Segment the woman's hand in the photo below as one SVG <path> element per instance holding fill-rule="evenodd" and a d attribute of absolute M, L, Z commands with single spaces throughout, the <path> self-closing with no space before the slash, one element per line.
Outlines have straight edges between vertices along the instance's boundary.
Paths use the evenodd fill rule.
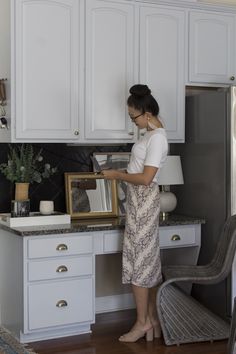
<path fill-rule="evenodd" d="M 117 170 L 113 169 L 108 169 L 110 170 L 102 170 L 101 173 L 104 177 L 106 179 L 118 179 L 118 174 L 119 174 Z"/>
<path fill-rule="evenodd" d="M 135 184 L 136 185 L 146 185 L 146 186 L 150 185 L 158 169 L 157 167 L 149 166 L 144 166 L 144 169 L 142 173 L 130 174 L 123 170 L 114 170 L 116 169 L 102 170 L 101 173 L 105 179 L 112 179 L 124 181 Z"/>

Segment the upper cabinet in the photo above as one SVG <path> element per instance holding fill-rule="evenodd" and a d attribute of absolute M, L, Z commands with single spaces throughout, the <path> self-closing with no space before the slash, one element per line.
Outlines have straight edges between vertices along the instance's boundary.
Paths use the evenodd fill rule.
<path fill-rule="evenodd" d="M 86 0 L 86 55 L 85 66 L 86 70 L 85 111 L 85 140 L 110 141 L 134 142 L 137 138 L 137 128 L 131 121 L 127 113 L 126 101 L 129 87 L 138 82 L 145 83 L 149 85 L 161 108 L 161 115 L 165 124 L 169 141 L 184 141 L 184 100 L 185 88 L 184 84 L 185 46 L 185 12 L 180 10 L 172 10 L 156 6 L 145 5 L 135 8 L 133 3 L 119 1 L 95 0 Z"/>
<path fill-rule="evenodd" d="M 169 141 L 184 142 L 184 119 L 185 113 L 184 109 L 185 95 L 185 11 L 154 6 L 140 6 L 140 51 L 139 55 L 140 61 L 140 82 L 148 84 L 159 104 L 160 108 L 160 114 L 166 128 Z"/>
<path fill-rule="evenodd" d="M 235 51 L 236 41 L 235 24 L 236 18 L 234 14 L 215 13 L 196 11 L 190 11 L 189 16 L 189 24 L 190 28 L 189 35 L 189 81 L 199 83 L 235 84 L 236 80 L 236 56 Z"/>
<path fill-rule="evenodd" d="M 128 118 L 126 102 L 132 84 L 141 83 L 148 84 L 160 106 L 160 115 L 164 122 L 169 142 L 184 142 L 184 122 L 185 84 L 234 84 L 236 75 L 236 28 L 236 6 L 234 13 L 222 12 L 225 8 L 210 10 L 211 5 L 202 5 L 192 2 L 169 1 L 167 6 L 161 1 L 112 0 L 11 0 L 11 52 L 5 45 L 11 65 L 11 76 L 7 82 L 8 88 L 11 86 L 11 102 L 7 107 L 9 129 L 0 129 L 0 141 L 23 142 L 60 142 L 88 144 L 134 143 L 138 137 L 137 127 Z M 9 5 L 8 0 L 0 0 L 0 12 Z M 10 32 L 7 23 L 4 30 Z M 5 78 L 6 70 L 1 73 Z M 202 7 L 208 8 L 203 13 Z M 0 21 L 2 26 L 6 21 Z"/>
<path fill-rule="evenodd" d="M 128 2 L 104 0 L 86 0 L 85 57 L 85 78 L 86 82 L 85 91 L 85 114 L 84 129 L 86 141 L 96 141 L 104 143 L 109 142 L 134 142 L 137 138 L 137 128 L 131 121 L 127 113 L 126 101 L 129 87 L 135 82 L 137 77 L 134 64 L 135 58 L 135 44 L 137 40 L 137 33 L 134 27 L 134 5 Z"/>
<path fill-rule="evenodd" d="M 41 2 L 37 0 L 13 0 L 15 15 L 14 32 L 13 79 L 13 95 L 12 126 L 14 130 L 14 141 L 29 141 L 93 143 L 103 144 L 110 143 L 131 143 L 136 141 L 138 136 L 137 127 L 131 121 L 127 113 L 126 101 L 129 94 L 129 88 L 134 84 L 140 82 L 148 84 L 159 102 L 169 141 L 184 142 L 184 88 L 185 14 L 184 10 L 176 10 L 129 1 L 111 0 L 46 0 Z"/>
<path fill-rule="evenodd" d="M 15 13 L 15 23 L 12 23 L 13 29 L 12 34 L 15 34 L 12 59 L 12 124 L 15 129 L 15 141 L 37 141 L 72 140 L 77 139 L 78 133 L 79 81 L 78 73 L 79 61 L 79 2 L 75 0 L 47 0 L 43 1 L 31 0 L 18 0 L 13 2 Z"/>

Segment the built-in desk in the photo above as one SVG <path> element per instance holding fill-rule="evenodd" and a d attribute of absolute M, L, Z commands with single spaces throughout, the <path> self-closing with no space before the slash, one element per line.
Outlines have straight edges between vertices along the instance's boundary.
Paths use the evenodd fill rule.
<path fill-rule="evenodd" d="M 62 225 L 9 228 L 1 225 L 0 232 L 0 296 L 1 324 L 7 328 L 19 338 L 21 342 L 28 342 L 85 333 L 90 331 L 90 325 L 94 323 L 97 304 L 102 303 L 96 298 L 95 289 L 95 256 L 97 255 L 121 252 L 125 218 L 116 218 L 116 219 L 77 221 L 70 224 Z M 160 246 L 164 263 L 175 263 L 196 264 L 201 244 L 201 225 L 205 220 L 182 216 L 173 216 L 167 220 L 160 220 Z"/>

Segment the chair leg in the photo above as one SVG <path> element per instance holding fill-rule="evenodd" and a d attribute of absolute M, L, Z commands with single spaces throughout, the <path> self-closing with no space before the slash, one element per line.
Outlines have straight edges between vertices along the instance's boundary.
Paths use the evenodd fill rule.
<path fill-rule="evenodd" d="M 233 310 L 231 323 L 230 327 L 230 331 L 228 343 L 227 350 L 227 354 L 233 354 L 234 352 L 235 343 L 236 335 L 236 296 L 234 299 L 234 306 Z"/>

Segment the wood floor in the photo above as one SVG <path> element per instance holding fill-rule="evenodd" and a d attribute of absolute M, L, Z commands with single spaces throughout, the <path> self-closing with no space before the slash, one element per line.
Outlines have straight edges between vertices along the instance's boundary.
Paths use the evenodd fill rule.
<path fill-rule="evenodd" d="M 209 343 L 187 344 L 178 346 L 165 346 L 162 339 L 156 339 L 152 342 L 147 343 L 144 339 L 140 339 L 137 343 L 122 343 L 118 341 L 118 337 L 122 334 L 128 331 L 135 318 L 135 312 L 131 310 L 98 315 L 96 318 L 96 323 L 92 328 L 92 334 L 88 334 L 51 340 L 30 343 L 30 347 L 34 349 L 39 354 L 66 354 L 137 354 L 219 354 L 226 354 L 227 341 L 217 341 L 213 343 Z"/>

